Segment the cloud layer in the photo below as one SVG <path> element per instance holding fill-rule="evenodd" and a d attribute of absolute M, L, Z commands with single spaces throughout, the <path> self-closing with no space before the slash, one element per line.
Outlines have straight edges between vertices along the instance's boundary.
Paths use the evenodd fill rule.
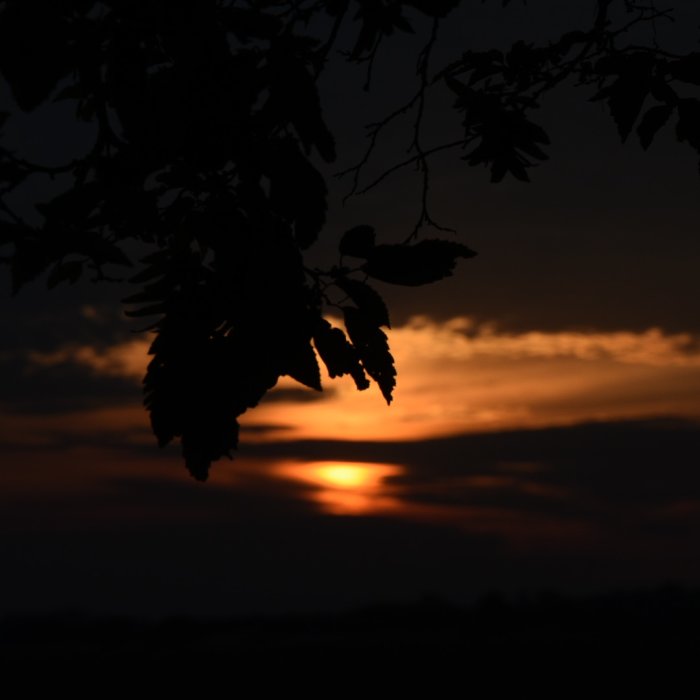
<path fill-rule="evenodd" d="M 544 332 L 506 333 L 489 324 L 478 325 L 464 316 L 440 323 L 421 316 L 388 333 L 399 374 L 396 400 L 388 409 L 373 386 L 369 392 L 358 393 L 347 378 L 325 383 L 334 389 L 319 401 L 301 401 L 296 383 L 284 377 L 268 400 L 244 417 L 247 439 L 280 439 L 299 438 L 373 440 L 390 439 L 414 440 L 458 433 L 571 424 L 584 421 L 672 415 L 694 418 L 700 416 L 700 343 L 691 333 L 667 334 L 656 327 L 642 332 Z M 100 349 L 90 346 L 66 346 L 55 351 L 29 354 L 29 361 L 34 367 L 79 366 L 100 377 L 117 377 L 140 382 L 148 360 L 149 338 L 139 338 Z"/>

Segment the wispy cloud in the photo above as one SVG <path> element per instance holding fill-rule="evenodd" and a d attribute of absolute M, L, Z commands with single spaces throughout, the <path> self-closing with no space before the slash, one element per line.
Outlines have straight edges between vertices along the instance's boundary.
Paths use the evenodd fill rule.
<path fill-rule="evenodd" d="M 388 333 L 399 373 L 395 402 L 388 409 L 377 391 L 358 393 L 349 379 L 325 382 L 334 389 L 323 401 L 300 402 L 294 381 L 284 378 L 278 383 L 276 400 L 265 402 L 244 418 L 250 428 L 260 423 L 285 426 L 284 436 L 268 430 L 258 436 L 249 432 L 247 439 L 331 438 L 360 440 L 397 439 L 409 440 L 466 432 L 571 424 L 588 420 L 605 420 L 670 414 L 689 417 L 700 417 L 700 340 L 689 333 L 669 334 L 655 327 L 642 332 L 543 332 L 507 333 L 490 324 L 477 324 L 465 316 L 441 323 L 420 316 Z M 31 353 L 30 363 L 43 367 L 68 363 L 85 367 L 97 375 L 126 377 L 140 382 L 147 366 L 150 338 L 144 337 L 102 349 L 86 346 L 67 346 L 51 353 Z"/>
<path fill-rule="evenodd" d="M 700 346 L 698 339 L 687 333 L 668 335 L 658 328 L 652 328 L 640 333 L 624 331 L 612 332 L 549 332 L 533 331 L 516 334 L 501 332 L 496 326 L 489 324 L 478 325 L 466 317 L 458 317 L 444 323 L 436 323 L 425 317 L 414 317 L 408 324 L 396 331 L 401 341 L 400 353 L 407 352 L 415 358 L 470 360 L 483 357 L 518 359 L 538 358 L 547 359 L 569 358 L 588 361 L 610 360 L 622 363 L 664 367 L 673 366 L 700 367 Z"/>
<path fill-rule="evenodd" d="M 477 325 L 465 317 L 439 324 L 426 318 L 414 318 L 406 325 L 390 332 L 390 342 L 399 372 L 395 401 L 388 409 L 373 387 L 374 396 L 358 393 L 350 381 L 339 381 L 337 393 L 326 401 L 293 408 L 282 403 L 261 406 L 249 419 L 274 423 L 294 421 L 297 435 L 304 438 L 331 437 L 350 439 L 423 439 L 431 436 L 526 427 L 573 424 L 581 421 L 644 417 L 667 414 L 691 417 L 700 416 L 700 343 L 690 334 L 667 334 L 657 328 L 641 332 L 530 332 L 519 334 L 504 333 L 493 325 Z"/>
<path fill-rule="evenodd" d="M 124 377 L 140 381 L 143 377 L 149 359 L 147 354 L 152 340 L 144 338 L 140 338 L 99 349 L 89 345 L 69 344 L 55 351 L 49 352 L 30 352 L 28 357 L 31 365 L 46 367 L 68 364 L 74 364 L 86 367 L 100 375 Z"/>

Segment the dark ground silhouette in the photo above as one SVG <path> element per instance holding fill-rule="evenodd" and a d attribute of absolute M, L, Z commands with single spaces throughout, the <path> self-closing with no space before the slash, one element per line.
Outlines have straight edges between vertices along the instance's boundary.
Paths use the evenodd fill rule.
<path fill-rule="evenodd" d="M 140 618 L 84 616 L 78 613 L 48 616 L 6 616 L 0 623 L 0 648 L 3 660 L 101 661 L 125 663 L 154 659 L 206 664 L 225 661 L 232 672 L 250 662 L 264 662 L 282 658 L 291 663 L 332 663 L 344 659 L 353 664 L 391 665 L 395 663 L 462 664 L 465 670 L 478 671 L 474 663 L 485 658 L 498 663 L 509 658 L 551 663 L 568 659 L 567 663 L 584 664 L 588 661 L 613 665 L 654 656 L 658 663 L 672 660 L 680 666 L 700 650 L 700 592 L 669 586 L 655 590 L 623 591 L 603 595 L 573 598 L 550 592 L 515 600 L 493 592 L 470 607 L 457 607 L 440 598 L 428 597 L 412 605 L 379 604 L 343 613 L 245 617 L 225 619 L 171 618 L 147 621 Z"/>

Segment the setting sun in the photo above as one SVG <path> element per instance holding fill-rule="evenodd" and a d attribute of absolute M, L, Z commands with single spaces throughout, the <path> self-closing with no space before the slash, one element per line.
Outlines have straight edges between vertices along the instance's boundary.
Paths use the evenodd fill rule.
<path fill-rule="evenodd" d="M 334 515 L 367 514 L 396 508 L 399 504 L 386 480 L 390 477 L 399 475 L 404 472 L 401 466 L 391 464 L 352 462 L 308 462 L 304 463 L 286 463 L 277 470 L 278 475 L 308 483 L 316 487 L 311 498 L 326 512 Z"/>
<path fill-rule="evenodd" d="M 383 477 L 388 475 L 385 469 L 386 465 L 374 465 L 347 463 L 331 463 L 326 465 L 316 466 L 313 471 L 313 475 L 320 481 L 336 488 L 351 489 L 374 487 L 378 486 Z"/>

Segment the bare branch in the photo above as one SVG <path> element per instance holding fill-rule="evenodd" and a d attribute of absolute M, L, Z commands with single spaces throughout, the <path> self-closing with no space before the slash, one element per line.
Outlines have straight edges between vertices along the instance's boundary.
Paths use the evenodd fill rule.
<path fill-rule="evenodd" d="M 435 153 L 442 151 L 447 150 L 461 146 L 466 146 L 473 139 L 461 139 L 459 140 L 443 144 L 424 151 L 422 155 L 418 154 L 396 164 L 388 169 L 372 182 L 357 192 L 356 194 L 361 195 L 371 190 L 390 175 L 406 166 L 416 162 Z"/>
<path fill-rule="evenodd" d="M 430 172 L 425 151 L 421 143 L 421 136 L 425 107 L 425 96 L 429 85 L 428 72 L 430 57 L 437 39 L 439 20 L 436 16 L 433 21 L 429 40 L 418 56 L 417 67 L 417 73 L 421 82 L 417 96 L 417 112 L 414 124 L 414 136 L 409 152 L 415 151 L 417 155 L 417 161 L 418 167 L 422 174 L 421 210 L 413 230 L 406 240 L 409 241 L 417 236 L 421 228 L 425 225 L 433 226 L 437 230 L 455 232 L 450 228 L 442 227 L 433 220 L 429 212 L 428 202 L 430 183 Z"/>
<path fill-rule="evenodd" d="M 353 195 L 358 193 L 359 181 L 362 169 L 368 163 L 375 148 L 380 133 L 392 122 L 398 117 L 408 112 L 415 104 L 419 98 L 419 93 L 416 93 L 408 102 L 390 114 L 379 122 L 370 124 L 366 127 L 369 131 L 369 144 L 362 158 L 357 164 L 337 173 L 335 177 L 342 177 L 351 173 L 353 174 L 353 183 L 351 189 L 343 200 L 344 202 Z"/>

